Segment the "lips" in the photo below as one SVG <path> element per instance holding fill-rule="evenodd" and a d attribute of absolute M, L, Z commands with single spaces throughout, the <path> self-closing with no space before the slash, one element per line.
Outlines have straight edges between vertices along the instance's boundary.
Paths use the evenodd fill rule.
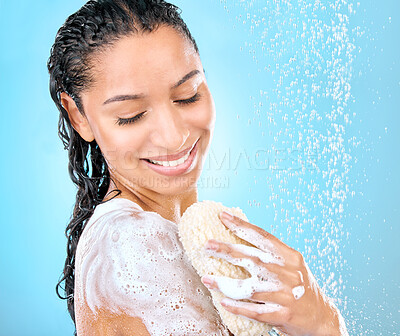
<path fill-rule="evenodd" d="M 145 160 L 162 161 L 174 161 L 179 159 L 183 157 L 189 152 L 193 149 L 196 144 L 198 140 L 192 145 L 192 146 L 179 153 L 175 154 L 160 156 L 155 157 L 151 157 L 145 158 Z"/>
<path fill-rule="evenodd" d="M 142 162 L 149 168 L 155 172 L 161 175 L 170 176 L 178 176 L 189 172 L 196 166 L 197 162 L 197 154 L 199 143 L 197 140 L 192 149 L 188 154 L 188 158 L 182 163 L 175 166 L 165 166 L 152 163 L 147 159 L 142 159 Z"/>

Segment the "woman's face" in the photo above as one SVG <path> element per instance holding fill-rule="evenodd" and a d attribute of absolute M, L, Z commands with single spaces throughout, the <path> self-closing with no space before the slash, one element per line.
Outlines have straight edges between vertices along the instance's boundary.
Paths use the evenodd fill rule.
<path fill-rule="evenodd" d="M 208 87 L 201 62 L 191 43 L 171 27 L 161 26 L 158 30 L 148 33 L 121 38 L 108 50 L 96 56 L 94 65 L 95 83 L 90 89 L 82 94 L 82 101 L 90 128 L 108 164 L 111 176 L 128 189 L 144 190 L 143 188 L 167 195 L 176 195 L 195 186 L 200 174 L 212 136 L 215 120 L 215 105 Z M 155 159 L 158 163 L 150 163 L 147 159 Z"/>

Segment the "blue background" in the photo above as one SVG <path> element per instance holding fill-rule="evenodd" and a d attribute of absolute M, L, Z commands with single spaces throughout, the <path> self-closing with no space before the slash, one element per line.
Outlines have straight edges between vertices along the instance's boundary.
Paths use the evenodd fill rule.
<path fill-rule="evenodd" d="M 344 123 L 347 144 L 358 142 L 344 149 L 352 158 L 348 169 L 341 172 L 347 197 L 341 201 L 343 212 L 321 215 L 320 209 L 334 210 L 335 206 L 330 200 L 322 201 L 322 207 L 311 209 L 315 196 L 296 189 L 302 176 L 308 186 L 316 185 L 325 190 L 320 173 L 309 171 L 286 180 L 275 170 L 255 169 L 242 159 L 235 168 L 233 162 L 221 169 L 206 165 L 201 183 L 199 199 L 214 199 L 230 206 L 238 206 L 244 210 L 250 221 L 272 232 L 288 244 L 303 252 L 320 284 L 327 283 L 326 291 L 337 299 L 352 335 L 400 335 L 399 289 L 400 277 L 400 255 L 398 247 L 400 214 L 399 196 L 400 130 L 400 3 L 395 0 L 378 1 L 360 0 L 348 24 L 350 39 L 355 47 L 350 72 L 351 96 L 345 108 L 353 123 Z M 0 335 L 72 335 L 73 327 L 64 302 L 55 296 L 55 285 L 63 268 L 66 250 L 64 230 L 72 211 L 75 197 L 75 189 L 67 174 L 67 156 L 57 135 L 58 112 L 49 95 L 46 62 L 57 30 L 69 15 L 83 5 L 83 1 L 0 1 L 0 141 L 2 188 L 0 220 L 1 226 L 0 261 Z M 265 148 L 278 141 L 274 138 L 281 126 L 297 134 L 298 130 L 285 122 L 273 125 L 263 121 L 272 113 L 267 104 L 259 105 L 265 93 L 271 103 L 283 101 L 275 92 L 277 73 L 258 71 L 277 59 L 260 54 L 257 44 L 261 36 L 256 24 L 251 23 L 252 14 L 263 7 L 262 1 L 221 1 L 217 0 L 185 1 L 171 1 L 183 9 L 182 15 L 198 44 L 207 77 L 217 107 L 217 124 L 210 154 L 217 158 L 228 150 L 236 159 L 242 150 L 251 156 L 259 149 Z M 298 210 L 302 205 L 308 208 L 321 225 L 304 222 Z M 278 153 L 272 150 L 267 161 L 276 162 Z M 322 110 L 330 103 L 323 99 L 316 106 Z M 341 279 L 336 285 L 328 276 L 333 272 L 333 279 Z M 323 167 L 325 163 L 323 156 L 316 160 Z M 331 125 L 320 124 L 320 132 Z M 289 211 L 289 220 L 280 214 Z M 266 39 L 266 47 L 271 46 L 271 39 Z M 297 205 L 291 202 L 300 195 Z M 319 252 L 327 245 L 327 253 Z M 295 102 L 296 93 L 289 98 Z M 273 196 L 279 194 L 278 201 Z"/>

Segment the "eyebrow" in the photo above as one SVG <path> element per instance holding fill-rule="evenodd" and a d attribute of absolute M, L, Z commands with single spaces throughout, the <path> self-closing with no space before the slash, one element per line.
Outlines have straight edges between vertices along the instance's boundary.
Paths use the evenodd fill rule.
<path fill-rule="evenodd" d="M 114 102 L 117 102 L 129 100 L 135 100 L 144 98 L 146 96 L 143 94 L 130 94 L 128 95 L 118 95 L 110 98 L 103 102 L 103 106 L 104 105 Z M 196 69 L 197 70 L 193 70 L 187 74 L 181 79 L 170 88 L 174 89 L 181 85 L 194 76 L 201 73 L 200 72 L 200 71 Z M 206 72 L 203 69 L 204 73 Z"/>

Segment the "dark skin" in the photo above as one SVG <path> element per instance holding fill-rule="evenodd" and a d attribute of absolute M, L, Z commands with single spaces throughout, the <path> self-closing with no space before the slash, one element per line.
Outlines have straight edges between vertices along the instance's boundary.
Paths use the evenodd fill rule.
<path fill-rule="evenodd" d="M 348 335 L 344 321 L 337 308 L 321 290 L 305 261 L 301 253 L 291 248 L 274 236 L 259 227 L 237 217 L 220 216 L 221 222 L 230 230 L 239 237 L 249 242 L 261 251 L 265 251 L 265 246 L 271 246 L 284 260 L 283 265 L 262 262 L 258 257 L 245 254 L 236 250 L 231 244 L 209 239 L 207 247 L 211 250 L 218 252 L 219 257 L 226 259 L 231 259 L 247 258 L 277 276 L 282 285 L 279 291 L 255 292 L 250 299 L 258 302 L 251 303 L 236 301 L 241 307 L 224 305 L 225 309 L 233 313 L 247 317 L 260 322 L 264 322 L 277 327 L 282 331 L 292 336 L 309 335 L 321 336 L 334 335 Z M 283 306 L 280 310 L 267 313 L 258 313 L 256 307 L 263 304 L 259 302 L 275 303 Z M 219 290 L 217 282 L 203 277 L 202 280 L 210 289 Z M 292 289 L 299 286 L 303 286 L 305 290 L 303 295 L 298 299 L 293 296 Z"/>
<path fill-rule="evenodd" d="M 119 197 L 132 200 L 138 204 L 146 211 L 153 211 L 174 222 L 180 218 L 186 208 L 197 201 L 197 183 L 212 138 L 215 121 L 215 105 L 207 83 L 200 58 L 190 42 L 172 28 L 166 25 L 151 33 L 123 37 L 109 50 L 93 57 L 95 84 L 80 94 L 86 115 L 80 113 L 74 101 L 65 93 L 61 93 L 61 100 L 70 117 L 73 126 L 83 139 L 89 142 L 96 140 L 107 162 L 112 182 L 108 191 L 118 188 L 123 192 Z M 164 176 L 148 168 L 144 161 L 145 158 L 175 154 L 193 146 L 198 141 L 198 150 L 196 160 L 189 170 L 178 176 Z M 140 98 L 105 102 L 122 95 L 140 95 Z M 133 123 L 118 125 L 118 119 L 127 119 L 143 115 Z M 201 96 L 195 103 L 182 103 L 197 94 Z"/>
<path fill-rule="evenodd" d="M 173 222 L 177 222 L 187 207 L 197 201 L 197 184 L 213 133 L 215 121 L 215 105 L 207 83 L 200 58 L 190 42 L 170 26 L 163 26 L 151 33 L 121 37 L 109 50 L 97 55 L 93 55 L 93 75 L 96 82 L 81 94 L 85 115 L 81 114 L 72 98 L 66 92 L 61 93 L 61 101 L 69 116 L 73 127 L 85 141 L 90 142 L 95 139 L 107 162 L 112 182 L 107 192 L 117 188 L 123 192 L 118 197 L 131 200 L 139 205 L 146 211 L 152 211 Z M 150 336 L 148 330 L 140 317 L 121 314 L 115 315 L 105 308 L 93 314 L 84 299 L 75 299 L 77 335 L 133 335 Z M 143 159 L 151 157 L 175 154 L 191 147 L 198 140 L 197 155 L 190 168 L 179 176 L 169 176 L 161 175 L 147 167 Z M 136 122 L 122 125 L 117 123 L 119 119 L 129 119 L 143 114 Z M 136 99 L 115 100 L 105 104 L 116 96 L 141 95 Z M 201 97 L 193 103 L 182 103 L 196 95 Z M 113 194 L 106 196 L 104 200 L 110 199 Z"/>
<path fill-rule="evenodd" d="M 176 223 L 188 207 L 198 201 L 196 183 L 200 176 L 202 168 L 212 137 L 215 121 L 215 109 L 214 102 L 207 84 L 200 58 L 189 41 L 171 27 L 161 26 L 157 31 L 147 34 L 122 37 L 108 50 L 93 57 L 95 84 L 81 94 L 85 115 L 81 114 L 72 98 L 65 93 L 61 93 L 61 101 L 69 116 L 74 129 L 88 142 L 96 140 L 107 162 L 112 181 L 109 192 L 116 188 L 122 191 L 119 197 L 129 199 L 138 204 L 146 211 L 154 211 L 169 220 Z M 253 299 L 282 303 L 284 310 L 269 314 L 255 314 L 251 309 L 226 307 L 229 311 L 277 326 L 291 335 L 347 335 L 335 306 L 330 304 L 319 288 L 300 253 L 292 249 L 265 231 L 252 224 L 236 219 L 233 224 L 222 221 L 229 229 L 236 225 L 251 228 L 273 243 L 282 254 L 286 262 L 284 266 L 266 264 L 262 266 L 277 274 L 285 285 L 283 290 L 273 293 L 255 293 Z M 116 316 L 104 309 L 95 316 L 84 302 L 75 302 L 81 309 L 77 314 L 77 330 L 84 335 L 132 335 L 132 329 L 138 335 L 150 335 L 139 317 L 122 315 Z M 143 159 L 154 156 L 176 154 L 193 145 L 196 141 L 200 143 L 195 164 L 181 176 L 164 176 L 148 168 Z M 222 254 L 229 254 L 234 257 L 253 258 L 235 251 L 222 242 L 218 242 L 216 249 Z M 306 289 L 304 296 L 295 302 L 290 288 L 301 283 Z M 104 102 L 118 95 L 139 95 L 140 98 Z M 135 123 L 123 125 L 116 123 L 120 119 L 128 119 L 143 114 Z M 185 104 L 181 102 L 189 99 L 199 93 L 200 99 L 194 103 Z M 210 288 L 219 289 L 214 283 Z M 299 271 L 303 277 L 303 282 L 299 278 Z"/>

